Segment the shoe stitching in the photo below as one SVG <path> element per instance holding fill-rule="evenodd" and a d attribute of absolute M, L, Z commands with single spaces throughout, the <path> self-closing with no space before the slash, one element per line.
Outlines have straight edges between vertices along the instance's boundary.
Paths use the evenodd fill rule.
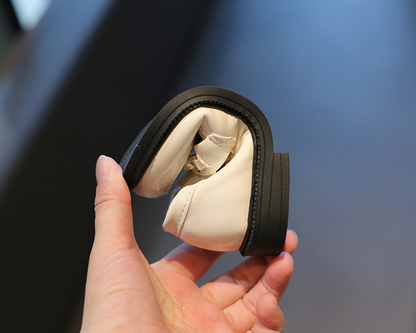
<path fill-rule="evenodd" d="M 190 202 L 192 198 L 198 184 L 194 184 L 191 189 L 186 200 L 181 213 L 176 229 L 176 236 L 179 238 L 184 224 L 185 219 L 189 210 Z"/>
<path fill-rule="evenodd" d="M 230 136 L 227 137 L 218 135 L 218 134 L 213 133 L 208 136 L 208 139 L 213 143 L 219 147 L 224 148 L 232 148 L 235 146 L 236 140 L 236 139 Z"/>

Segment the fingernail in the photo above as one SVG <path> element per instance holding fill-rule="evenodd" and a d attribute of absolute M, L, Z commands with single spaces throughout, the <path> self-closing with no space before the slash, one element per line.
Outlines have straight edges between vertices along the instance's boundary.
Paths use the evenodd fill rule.
<path fill-rule="evenodd" d="M 276 298 L 272 293 L 268 292 L 269 295 L 271 295 L 276 303 L 277 305 L 278 303 L 278 302 Z"/>
<path fill-rule="evenodd" d="M 282 259 L 283 258 L 287 256 L 288 254 L 289 256 L 289 253 L 285 251 L 283 251 L 277 256 Z"/>
<path fill-rule="evenodd" d="M 96 168 L 96 176 L 97 184 L 99 184 L 106 179 L 106 178 L 108 174 L 108 159 L 105 155 L 101 155 L 98 159 L 97 161 Z"/>

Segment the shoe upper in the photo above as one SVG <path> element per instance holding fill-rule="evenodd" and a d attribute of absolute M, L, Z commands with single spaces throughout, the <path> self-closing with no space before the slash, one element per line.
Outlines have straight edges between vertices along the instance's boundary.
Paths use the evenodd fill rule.
<path fill-rule="evenodd" d="M 210 108 L 201 107 L 191 112 L 180 121 L 166 140 L 146 171 L 140 182 L 134 191 L 141 196 L 150 197 L 157 197 L 167 193 L 183 168 L 187 172 L 179 183 L 180 189 L 172 200 L 163 225 L 164 229 L 185 241 L 196 246 L 217 251 L 229 251 L 238 250 L 243 240 L 247 227 L 248 212 L 251 193 L 253 146 L 251 135 L 246 125 L 239 119 L 222 111 Z"/>

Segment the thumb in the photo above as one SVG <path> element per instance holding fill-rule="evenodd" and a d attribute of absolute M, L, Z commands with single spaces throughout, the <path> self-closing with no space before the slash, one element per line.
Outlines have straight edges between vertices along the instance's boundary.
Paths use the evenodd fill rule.
<path fill-rule="evenodd" d="M 97 185 L 95 205 L 96 218 L 95 223 L 95 236 L 88 269 L 84 307 L 83 323 L 81 332 L 95 331 L 100 332 L 116 332 L 121 326 L 135 331 L 140 331 L 139 327 L 144 323 L 151 325 L 163 323 L 163 318 L 154 289 L 152 280 L 156 280 L 146 260 L 140 250 L 135 240 L 134 234 L 130 192 L 122 174 L 122 168 L 112 159 L 102 155 L 97 162 L 96 171 Z"/>
<path fill-rule="evenodd" d="M 122 169 L 113 159 L 105 156 L 100 156 L 97 162 L 96 171 L 96 176 L 98 185 L 96 190 L 95 209 L 96 216 L 95 223 L 95 246 L 99 247 L 109 245 L 109 241 L 113 245 L 132 247 L 135 243 L 133 227 L 133 223 L 130 192 L 122 174 Z"/>

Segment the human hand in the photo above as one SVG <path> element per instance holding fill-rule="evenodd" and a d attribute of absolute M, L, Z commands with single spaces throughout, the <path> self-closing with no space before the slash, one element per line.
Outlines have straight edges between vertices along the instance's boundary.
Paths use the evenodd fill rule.
<path fill-rule="evenodd" d="M 134 236 L 130 192 L 123 178 L 120 166 L 109 157 L 100 157 L 97 163 L 96 175 L 98 184 L 95 205 L 96 216 L 95 227 L 96 232 L 88 269 L 83 321 L 81 333 L 106 332 L 158 332 L 282 332 L 284 324 L 284 316 L 277 303 L 284 293 L 293 270 L 293 261 L 291 256 L 297 245 L 297 235 L 292 231 L 288 232 L 284 252 L 277 257 L 251 257 L 229 272 L 199 288 L 195 283 L 219 257 L 221 253 L 200 249 L 184 243 L 161 260 L 150 266 L 138 246 Z"/>

